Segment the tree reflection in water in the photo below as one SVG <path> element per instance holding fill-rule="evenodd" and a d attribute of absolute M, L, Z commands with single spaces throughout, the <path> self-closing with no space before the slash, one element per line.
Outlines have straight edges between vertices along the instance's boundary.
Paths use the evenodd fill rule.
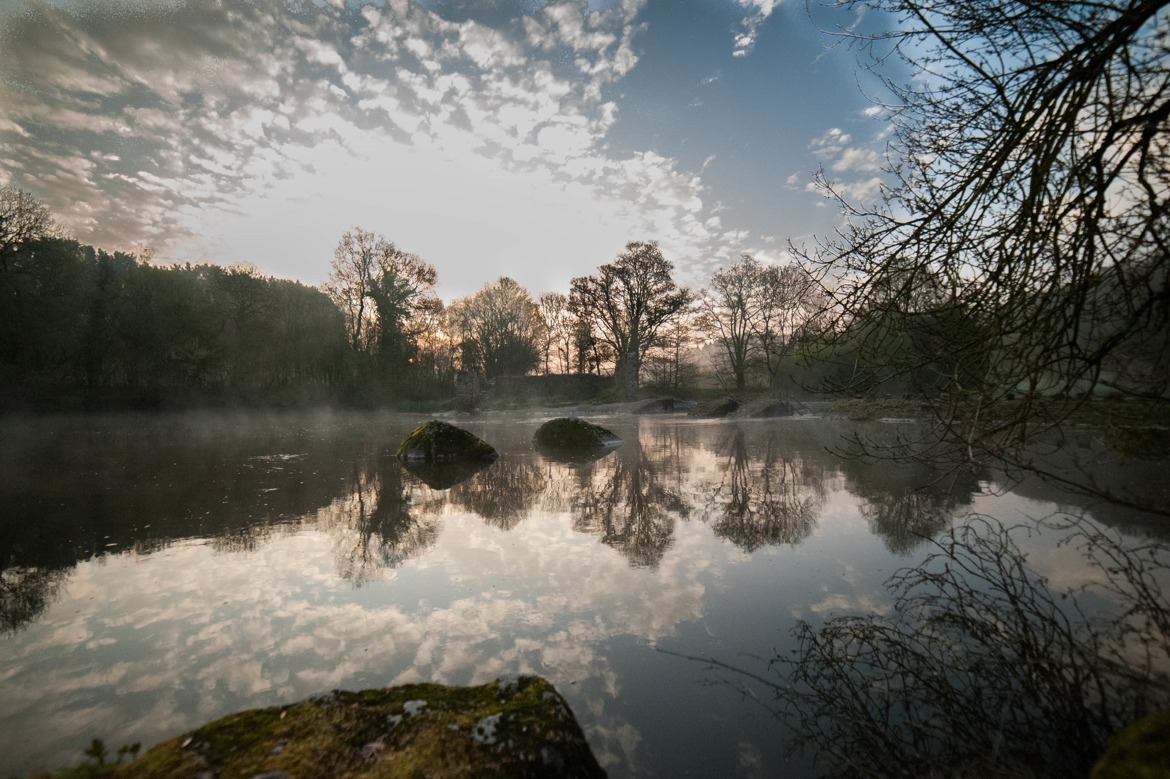
<path fill-rule="evenodd" d="M 666 431 L 664 435 L 655 437 L 649 444 L 650 455 L 639 431 L 612 455 L 597 461 L 589 471 L 581 470 L 580 488 L 571 503 L 574 531 L 599 535 L 601 542 L 618 550 L 633 565 L 639 567 L 656 567 L 673 541 L 675 520 L 690 516 L 691 504 L 683 497 L 678 473 L 669 473 L 679 462 L 678 441 L 672 438 L 676 431 Z"/>
<path fill-rule="evenodd" d="M 494 462 L 485 470 L 479 473 L 474 481 L 467 481 L 451 490 L 448 497 L 451 503 L 479 515 L 489 524 L 502 530 L 512 530 L 531 510 L 545 490 L 546 477 L 542 468 L 532 460 L 501 459 Z"/>
<path fill-rule="evenodd" d="M 1099 584 L 1070 592 L 1050 590 L 1046 579 L 1030 568 L 1016 538 L 1023 528 L 1007 528 L 991 518 L 977 517 L 933 542 L 937 548 L 922 565 L 898 572 L 886 583 L 895 599 L 895 616 L 849 616 L 833 619 L 818 630 L 804 623 L 795 632 L 800 644 L 793 657 L 773 660 L 783 679 L 773 684 L 782 716 L 793 725 L 800 743 L 814 748 L 833 776 L 1085 776 L 1111 735 L 1144 713 L 1170 707 L 1170 610 L 1159 585 L 1170 569 L 1170 549 L 1156 542 L 1128 548 L 1086 520 L 1041 524 L 1042 531 L 1067 533 L 1099 575 Z M 1112 619 L 1101 613 L 1108 604 Z"/>
<path fill-rule="evenodd" d="M 54 569 L 10 566 L 0 568 L 0 636 L 16 632 L 39 617 L 57 598 L 62 586 L 69 576 L 70 569 Z"/>
<path fill-rule="evenodd" d="M 967 466 L 944 470 L 920 461 L 877 461 L 846 455 L 839 464 L 846 477 L 849 490 L 860 499 L 859 512 L 868 520 L 871 530 L 882 538 L 887 548 L 895 554 L 906 554 L 951 526 L 956 514 L 971 505 L 973 497 L 981 493 L 980 479 L 987 476 Z"/>
<path fill-rule="evenodd" d="M 387 450 L 372 465 L 354 465 L 351 493 L 319 512 L 320 523 L 332 531 L 336 566 L 339 575 L 359 587 L 376 577 L 381 570 L 397 567 L 435 544 L 439 534 L 439 525 L 436 515 L 428 512 L 411 512 L 413 492 L 403 478 L 403 468 Z M 418 490 L 428 489 L 420 484 Z"/>
<path fill-rule="evenodd" d="M 762 456 L 752 457 L 743 430 L 737 428 L 718 447 L 718 452 L 728 458 L 723 480 L 710 494 L 707 511 L 718 516 L 713 527 L 715 534 L 750 552 L 766 545 L 799 543 L 814 530 L 825 496 L 825 475 L 822 468 L 801 457 L 784 458 L 779 452 L 775 432 L 770 432 L 764 444 Z"/>

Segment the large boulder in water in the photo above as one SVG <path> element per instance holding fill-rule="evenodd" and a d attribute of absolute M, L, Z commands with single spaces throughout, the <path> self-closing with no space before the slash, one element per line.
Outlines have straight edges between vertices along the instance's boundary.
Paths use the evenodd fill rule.
<path fill-rule="evenodd" d="M 498 454 L 493 447 L 469 432 L 446 422 L 431 420 L 417 427 L 404 438 L 396 454 L 399 459 L 412 462 L 423 462 L 488 461 L 496 459 Z"/>
<path fill-rule="evenodd" d="M 539 447 L 559 451 L 576 451 L 583 452 L 613 447 L 621 444 L 622 440 L 611 431 L 601 426 L 576 418 L 556 418 L 545 423 L 535 432 L 534 441 Z"/>
<path fill-rule="evenodd" d="M 108 775 L 120 777 L 223 776 L 256 777 L 467 777 L 605 777 L 567 703 L 549 682 L 539 677 L 524 676 L 466 688 L 423 683 L 354 692 L 338 691 L 292 705 L 249 710 L 220 719 L 154 747 L 133 762 L 113 768 Z"/>

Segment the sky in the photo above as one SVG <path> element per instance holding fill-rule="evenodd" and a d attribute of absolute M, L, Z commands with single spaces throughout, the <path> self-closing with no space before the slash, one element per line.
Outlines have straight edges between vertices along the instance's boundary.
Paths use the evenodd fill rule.
<path fill-rule="evenodd" d="M 805 0 L 554 0 L 0 0 L 0 186 L 19 186 L 44 201 L 70 236 L 105 249 L 153 250 L 155 262 L 251 263 L 266 275 L 322 283 L 341 234 L 356 226 L 379 234 L 436 266 L 441 296 L 450 301 L 508 274 L 536 294 L 568 291 L 569 281 L 613 260 L 629 240 L 657 240 L 682 284 L 698 287 L 745 252 L 767 261 L 786 262 L 788 241 L 806 244 L 831 233 L 841 220 L 837 207 L 811 184 L 818 169 L 852 198 L 871 201 L 877 197 L 889 128 L 875 80 L 835 31 L 877 26 L 873 14 L 826 9 Z"/>

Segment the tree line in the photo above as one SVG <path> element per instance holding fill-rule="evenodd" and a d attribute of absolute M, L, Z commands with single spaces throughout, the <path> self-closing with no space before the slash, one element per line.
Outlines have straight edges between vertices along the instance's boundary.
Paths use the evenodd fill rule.
<path fill-rule="evenodd" d="M 434 266 L 382 236 L 358 227 L 344 233 L 335 248 L 327 281 L 319 288 L 262 275 L 253 265 L 153 264 L 149 255 L 105 251 L 64 236 L 45 206 L 28 193 L 11 187 L 0 190 L 0 390 L 4 404 L 17 407 L 78 403 L 96 406 L 158 407 L 207 402 L 282 405 L 333 402 L 360 406 L 441 400 L 453 396 L 456 374 L 470 371 L 489 381 L 501 376 L 587 373 L 614 376 L 614 398 L 635 398 L 644 385 L 666 392 L 689 391 L 703 372 L 731 388 L 780 386 L 780 365 L 813 329 L 819 296 L 810 276 L 797 268 L 766 265 L 746 255 L 730 269 L 715 274 L 711 288 L 695 293 L 674 281 L 674 268 L 654 241 L 633 241 L 594 274 L 573 279 L 567 294 L 549 291 L 536 296 L 505 275 L 472 294 L 445 303 L 436 293 L 438 274 Z M 751 285 L 763 279 L 774 284 L 755 287 L 750 299 L 734 297 L 732 278 Z M 703 345 L 711 357 L 700 367 Z"/>

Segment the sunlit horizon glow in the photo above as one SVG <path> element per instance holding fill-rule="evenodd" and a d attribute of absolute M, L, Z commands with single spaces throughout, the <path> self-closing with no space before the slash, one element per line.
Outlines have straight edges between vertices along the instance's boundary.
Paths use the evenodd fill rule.
<path fill-rule="evenodd" d="M 885 126 L 860 95 L 850 54 L 830 51 L 817 25 L 774 0 L 435 1 L 214 3 L 207 0 L 165 3 L 16 0 L 0 7 L 0 185 L 20 186 L 44 201 L 70 235 L 107 250 L 151 246 L 158 262 L 252 263 L 264 274 L 321 283 L 340 234 L 355 226 L 378 233 L 436 266 L 443 297 L 467 294 L 502 275 L 512 276 L 533 293 L 567 290 L 569 280 L 613 259 L 628 240 L 658 240 L 684 284 L 703 285 L 712 270 L 747 252 L 782 262 L 787 242 L 830 232 L 838 215 L 808 184 L 819 166 L 847 188 L 877 187 L 875 150 Z"/>

